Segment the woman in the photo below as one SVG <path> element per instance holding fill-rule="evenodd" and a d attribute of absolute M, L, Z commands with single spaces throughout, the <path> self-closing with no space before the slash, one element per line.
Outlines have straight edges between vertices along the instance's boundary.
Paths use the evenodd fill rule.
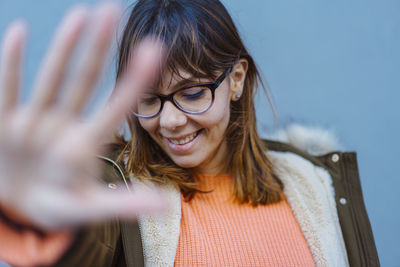
<path fill-rule="evenodd" d="M 109 108 L 100 112 L 90 127 L 76 122 L 89 92 L 97 79 L 117 12 L 111 3 L 98 8 L 93 16 L 99 23 L 91 27 L 94 35 L 88 56 L 73 83 L 67 82 L 66 96 L 57 103 L 55 96 L 63 81 L 67 60 L 80 35 L 87 16 L 83 9 L 74 10 L 59 31 L 38 79 L 36 93 L 27 109 L 16 109 L 15 92 L 17 87 L 18 65 L 24 31 L 22 26 L 13 27 L 5 42 L 3 72 L 1 118 L 8 127 L 0 134 L 3 148 L 1 182 L 6 185 L 1 192 L 3 231 L 19 244 L 5 248 L 10 252 L 22 252 L 29 260 L 13 257 L 3 258 L 12 264 L 28 265 L 43 264 L 59 266 L 133 266 L 145 264 L 149 266 L 235 265 L 262 266 L 268 265 L 283 266 L 376 266 L 378 262 L 370 227 L 361 196 L 354 154 L 335 153 L 314 157 L 289 145 L 261 140 L 257 134 L 253 97 L 260 78 L 254 61 L 245 48 L 229 15 L 218 0 L 168 1 L 148 0 L 138 2 L 133 9 L 122 36 L 118 68 L 118 84 Z M 103 176 L 111 189 L 105 190 L 88 177 L 98 176 L 99 167 L 93 156 L 103 149 L 98 146 L 116 127 L 128 110 L 129 140 L 119 137 L 108 156 L 104 157 Z M 148 187 L 156 184 L 169 205 L 163 215 L 143 215 L 139 217 L 139 225 L 124 220 L 77 228 L 70 227 L 113 217 L 128 218 L 163 208 L 153 191 L 145 191 L 140 185 Z M 121 172 L 123 167 L 130 178 L 135 194 L 120 190 L 117 181 L 126 181 Z M 21 196 L 30 199 L 30 205 L 21 200 Z M 26 247 L 30 240 L 35 240 L 35 246 Z M 23 180 L 23 185 L 11 182 Z M 24 168 L 19 167 L 22 158 Z"/>

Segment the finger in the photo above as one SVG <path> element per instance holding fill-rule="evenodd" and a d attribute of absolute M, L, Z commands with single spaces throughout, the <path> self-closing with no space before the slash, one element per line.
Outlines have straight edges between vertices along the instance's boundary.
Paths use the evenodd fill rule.
<path fill-rule="evenodd" d="M 93 33 L 93 37 L 88 46 L 88 53 L 83 63 L 82 69 L 79 73 L 78 77 L 66 86 L 66 95 L 64 103 L 66 112 L 70 112 L 77 115 L 85 105 L 86 101 L 96 84 L 98 80 L 106 60 L 107 55 L 111 42 L 114 33 L 121 14 L 120 8 L 114 3 L 105 3 L 97 9 L 93 17 L 92 27 L 89 33 Z"/>
<path fill-rule="evenodd" d="M 49 106 L 53 101 L 64 79 L 69 60 L 83 30 L 87 19 L 88 13 L 87 9 L 83 6 L 77 6 L 69 12 L 61 24 L 54 38 L 37 77 L 34 88 L 33 106 L 36 110 L 40 111 Z"/>
<path fill-rule="evenodd" d="M 21 69 L 24 47 L 26 39 L 27 31 L 25 23 L 22 21 L 16 21 L 9 26 L 5 35 L 1 52 L 0 75 L 0 114 L 3 114 L 14 107 L 17 103 L 19 87 L 20 87 Z"/>
<path fill-rule="evenodd" d="M 90 136 L 95 140 L 101 140 L 112 134 L 119 125 L 132 110 L 135 103 L 136 96 L 153 82 L 159 71 L 163 57 L 163 52 L 161 42 L 154 40 L 144 40 L 134 52 L 131 60 L 129 63 L 127 68 L 121 76 L 108 103 L 107 102 L 106 107 L 96 114 L 93 126 L 90 132 Z"/>
<path fill-rule="evenodd" d="M 137 219 L 139 215 L 162 213 L 167 209 L 168 203 L 165 197 L 156 189 L 147 188 L 143 186 L 139 187 L 137 186 L 133 191 L 121 190 L 113 190 L 105 188 L 100 188 L 92 192 L 90 197 L 85 201 L 86 205 L 84 203 L 79 210 L 75 211 L 75 218 L 77 221 L 72 223 L 80 223 L 84 221 L 93 222 L 103 221 L 106 219 L 115 217 L 127 219 Z"/>
<path fill-rule="evenodd" d="M 18 208 L 30 217 L 36 224 L 44 229 L 54 229 L 79 225 L 85 223 L 100 222 L 117 217 L 128 219 L 137 219 L 139 215 L 158 213 L 165 211 L 168 206 L 166 199 L 158 190 L 143 187 L 136 187 L 133 192 L 126 190 L 112 190 L 99 185 L 85 189 L 80 192 L 76 192 L 51 188 L 42 185 L 30 190 L 29 195 L 30 202 Z"/>

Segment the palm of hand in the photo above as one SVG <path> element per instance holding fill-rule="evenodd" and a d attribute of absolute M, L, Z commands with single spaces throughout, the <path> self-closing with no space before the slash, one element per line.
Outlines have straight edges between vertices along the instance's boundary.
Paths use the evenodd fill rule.
<path fill-rule="evenodd" d="M 154 73 L 154 64 L 158 59 L 159 47 L 154 43 L 148 42 L 140 47 L 132 60 L 135 68 L 129 66 L 117 84 L 114 95 L 105 109 L 99 110 L 91 123 L 80 123 L 79 118 L 91 90 L 97 82 L 118 17 L 119 10 L 114 4 L 103 4 L 93 12 L 92 18 L 99 23 L 87 23 L 89 12 L 82 8 L 76 8 L 67 15 L 55 37 L 38 75 L 31 101 L 25 106 L 18 105 L 17 94 L 19 86 L 21 58 L 26 32 L 25 28 L 20 22 L 10 26 L 4 40 L 0 74 L 0 201 L 28 217 L 34 224 L 47 228 L 67 226 L 106 219 L 115 216 L 133 218 L 141 213 L 162 209 L 160 198 L 155 192 L 136 188 L 134 193 L 108 190 L 97 181 L 100 171 L 95 155 L 101 152 L 101 145 L 113 132 L 128 112 L 138 90 L 149 81 Z M 76 46 L 85 26 L 94 35 L 88 46 L 82 69 L 74 69 L 74 79 L 66 81 L 65 74 L 72 51 Z M 55 101 L 62 86 L 66 88 L 62 101 Z M 141 64 L 134 64 L 138 60 Z"/>

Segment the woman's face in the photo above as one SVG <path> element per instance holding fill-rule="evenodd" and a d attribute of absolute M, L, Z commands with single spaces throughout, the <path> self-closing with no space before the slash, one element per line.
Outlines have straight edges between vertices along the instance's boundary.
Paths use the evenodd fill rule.
<path fill-rule="evenodd" d="M 215 91 L 215 99 L 210 109 L 203 113 L 194 115 L 185 113 L 177 108 L 170 101 L 166 101 L 160 114 L 153 118 L 139 118 L 140 125 L 149 133 L 152 138 L 177 165 L 184 168 L 193 168 L 198 173 L 217 173 L 220 169 L 227 156 L 227 144 L 225 136 L 230 117 L 230 101 L 235 101 L 237 94 L 242 92 L 235 80 L 236 64 L 230 75 L 228 75 Z M 176 85 L 181 82 L 183 78 L 193 80 L 188 85 L 197 83 L 208 82 L 213 82 L 213 80 L 201 79 L 192 79 L 191 74 L 182 71 L 179 77 L 169 74 L 162 78 L 166 83 L 158 92 L 162 94 L 169 94 L 181 88 Z"/>

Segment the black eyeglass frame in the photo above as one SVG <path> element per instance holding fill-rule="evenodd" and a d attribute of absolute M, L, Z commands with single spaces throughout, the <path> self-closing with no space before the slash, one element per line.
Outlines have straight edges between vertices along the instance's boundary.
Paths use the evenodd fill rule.
<path fill-rule="evenodd" d="M 138 114 L 134 112 L 134 115 L 139 118 L 153 118 L 160 114 L 163 108 L 165 101 L 169 101 L 176 107 L 183 112 L 188 114 L 195 115 L 204 113 L 209 110 L 212 106 L 214 102 L 215 96 L 215 91 L 230 73 L 232 69 L 232 67 L 230 67 L 218 77 L 215 82 L 209 82 L 196 84 L 188 86 L 186 86 L 172 93 L 167 95 L 163 94 L 155 94 L 160 100 L 161 102 L 159 111 L 157 112 L 153 115 L 147 116 Z M 184 109 L 174 100 L 174 96 L 176 93 L 189 88 L 198 87 L 198 86 L 202 86 L 206 87 L 210 89 L 212 94 L 212 99 L 210 104 L 206 109 L 201 111 L 195 112 L 188 111 Z"/>

